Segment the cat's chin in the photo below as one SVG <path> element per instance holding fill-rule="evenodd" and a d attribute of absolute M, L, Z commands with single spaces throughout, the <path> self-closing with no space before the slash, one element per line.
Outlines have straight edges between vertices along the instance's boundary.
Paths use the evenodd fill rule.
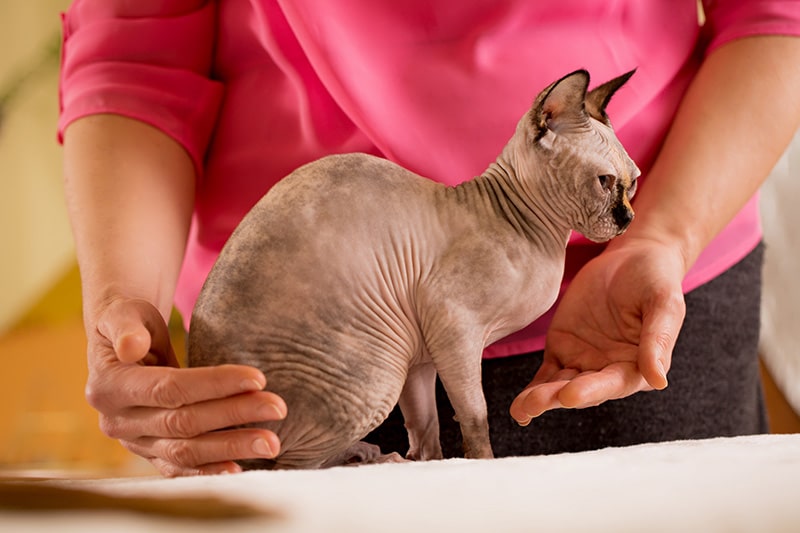
<path fill-rule="evenodd" d="M 596 243 L 603 243 L 607 242 L 615 237 L 620 235 L 626 231 L 615 228 L 608 228 L 607 230 L 587 232 L 579 231 L 580 234 L 590 241 Z"/>

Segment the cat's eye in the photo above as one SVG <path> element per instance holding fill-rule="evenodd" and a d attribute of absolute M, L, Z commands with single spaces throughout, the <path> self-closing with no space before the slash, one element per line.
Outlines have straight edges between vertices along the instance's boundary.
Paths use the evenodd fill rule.
<path fill-rule="evenodd" d="M 611 175 L 599 175 L 598 180 L 600 184 L 603 189 L 611 190 L 613 188 L 615 181 L 615 177 Z"/>
<path fill-rule="evenodd" d="M 627 195 L 628 199 L 632 199 L 635 194 L 637 189 L 638 179 L 639 178 L 634 178 L 632 181 L 630 186 L 627 192 Z"/>

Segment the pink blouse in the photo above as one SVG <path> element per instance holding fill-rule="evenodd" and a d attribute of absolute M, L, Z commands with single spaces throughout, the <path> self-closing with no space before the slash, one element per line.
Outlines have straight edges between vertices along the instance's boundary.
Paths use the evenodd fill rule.
<path fill-rule="evenodd" d="M 637 74 L 613 99 L 608 111 L 619 137 L 643 172 L 642 187 L 682 95 L 707 53 L 733 39 L 762 34 L 800 35 L 800 2 L 796 0 L 704 0 L 706 24 L 699 26 L 696 2 L 689 0 L 556 0 L 406 0 L 388 3 L 371 0 L 222 0 L 76 0 L 64 17 L 64 42 L 61 84 L 59 133 L 79 117 L 99 113 L 115 113 L 145 121 L 173 137 L 191 155 L 198 173 L 195 212 L 175 300 L 187 323 L 200 288 L 227 237 L 250 207 L 277 181 L 302 164 L 330 153 L 360 151 L 384 156 L 420 174 L 446 184 L 455 184 L 481 173 L 498 154 L 538 91 L 555 79 L 578 68 L 587 68 L 598 83 L 637 67 Z M 757 201 L 754 197 L 703 253 L 684 281 L 686 292 L 722 273 L 751 251 L 761 238 Z M 550 312 L 528 327 L 486 349 L 487 358 L 542 349 Z M 584 263 L 603 249 L 576 234 L 570 239 L 564 287 Z"/>

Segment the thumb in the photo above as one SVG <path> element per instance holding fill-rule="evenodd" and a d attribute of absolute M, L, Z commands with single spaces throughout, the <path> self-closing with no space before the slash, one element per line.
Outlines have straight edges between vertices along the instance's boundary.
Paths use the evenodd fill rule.
<path fill-rule="evenodd" d="M 641 374 L 653 389 L 662 390 L 668 386 L 667 373 L 671 365 L 671 358 L 685 314 L 685 303 L 682 294 L 668 302 L 656 307 L 650 315 L 643 317 L 642 334 L 639 347 L 638 362 Z"/>
<path fill-rule="evenodd" d="M 123 299 L 112 302 L 106 309 L 98 322 L 98 330 L 112 345 L 117 358 L 124 363 L 139 363 L 178 366 L 170 342 L 166 323 L 156 307 L 144 300 Z"/>

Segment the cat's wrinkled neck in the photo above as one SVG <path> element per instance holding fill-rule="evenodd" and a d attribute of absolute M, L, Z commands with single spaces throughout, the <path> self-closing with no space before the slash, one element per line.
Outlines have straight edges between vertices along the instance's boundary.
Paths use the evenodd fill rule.
<path fill-rule="evenodd" d="M 556 251 L 563 251 L 570 234 L 570 228 L 558 211 L 553 201 L 557 195 L 556 185 L 549 182 L 545 169 L 532 167 L 517 159 L 513 138 L 500 155 L 481 175 L 462 185 L 466 192 L 471 189 L 473 194 L 481 197 L 485 205 L 493 210 L 495 214 L 509 223 L 516 231 L 545 248 L 555 247 Z"/>

